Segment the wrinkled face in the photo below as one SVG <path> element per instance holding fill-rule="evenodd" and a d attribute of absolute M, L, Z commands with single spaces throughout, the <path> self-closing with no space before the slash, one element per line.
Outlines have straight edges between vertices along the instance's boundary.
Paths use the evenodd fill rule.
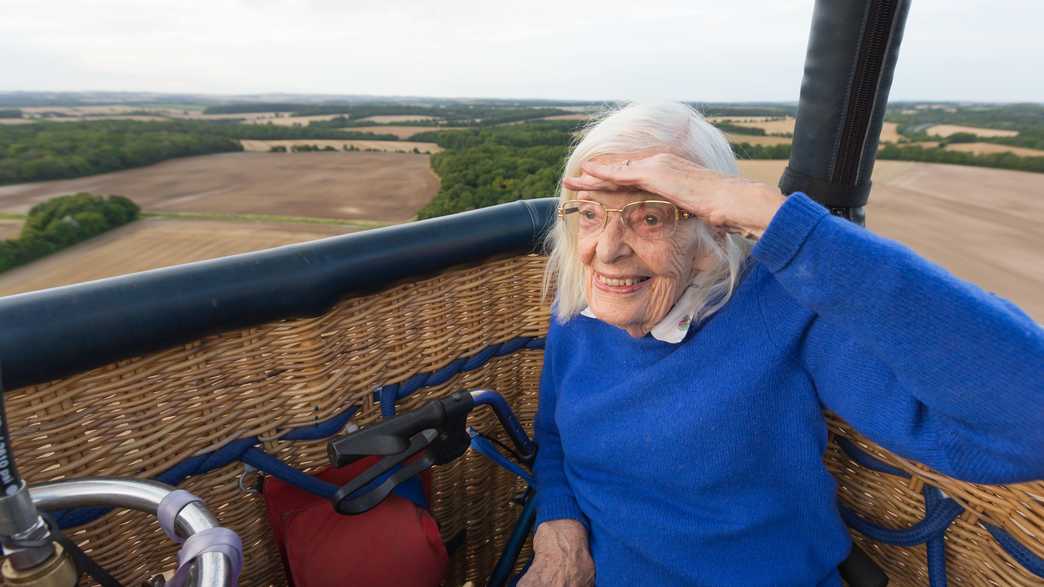
<path fill-rule="evenodd" d="M 613 212 L 605 229 L 598 235 L 578 236 L 578 251 L 585 270 L 585 293 L 589 308 L 600 320 L 622 328 L 635 337 L 645 336 L 669 312 L 705 261 L 697 259 L 697 242 L 691 221 L 682 221 L 672 237 L 659 240 L 647 240 L 640 238 L 625 225 L 618 213 Z M 664 200 L 662 196 L 645 192 L 595 192 L 578 191 L 576 198 L 597 201 L 609 208 L 618 209 L 631 202 L 646 200 Z M 600 162 L 609 158 L 593 158 Z"/>

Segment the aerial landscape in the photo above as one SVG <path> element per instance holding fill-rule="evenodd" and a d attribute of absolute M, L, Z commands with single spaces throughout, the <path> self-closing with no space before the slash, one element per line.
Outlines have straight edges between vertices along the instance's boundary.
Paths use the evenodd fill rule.
<path fill-rule="evenodd" d="M 559 168 L 568 147 L 590 117 L 613 105 L 607 102 L 298 97 L 299 102 L 270 102 L 259 96 L 241 97 L 2 93 L 0 103 L 0 238 L 15 239 L 32 207 L 68 193 L 126 196 L 141 208 L 142 220 L 21 266 L 0 255 L 0 295 L 8 295 L 321 238 L 525 198 L 554 196 Z M 1038 319 L 1044 319 L 1044 272 L 1033 256 L 1044 248 L 1044 233 L 1038 229 L 1044 205 L 1044 106 L 1030 104 L 925 103 L 893 103 L 882 128 L 868 228 L 908 245 L 953 272 L 1019 304 Z M 694 103 L 727 136 L 741 162 L 741 173 L 773 184 L 781 176 L 794 130 L 795 105 L 783 103 Z"/>

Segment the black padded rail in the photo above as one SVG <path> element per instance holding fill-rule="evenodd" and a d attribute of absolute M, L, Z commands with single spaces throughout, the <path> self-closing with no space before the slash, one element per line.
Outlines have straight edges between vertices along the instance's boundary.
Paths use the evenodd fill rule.
<path fill-rule="evenodd" d="M 208 335 L 283 319 L 319 315 L 343 298 L 383 290 L 396 283 L 431 276 L 455 266 L 474 264 L 490 259 L 537 252 L 555 214 L 554 198 L 520 201 L 444 217 L 267 250 L 13 296 L 0 298 L 0 362 L 3 366 L 3 388 L 9 390 L 61 378 L 122 359 L 176 346 Z"/>
<path fill-rule="evenodd" d="M 786 194 L 802 190 L 837 214 L 862 224 L 863 210 L 870 193 L 870 179 L 910 0 L 816 0 L 790 160 L 779 186 Z"/>

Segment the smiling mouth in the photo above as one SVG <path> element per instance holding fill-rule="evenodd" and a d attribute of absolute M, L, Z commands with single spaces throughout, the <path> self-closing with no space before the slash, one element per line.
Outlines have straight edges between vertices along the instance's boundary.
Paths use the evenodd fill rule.
<path fill-rule="evenodd" d="M 596 288 L 607 292 L 621 294 L 631 293 L 641 289 L 651 277 L 645 276 L 611 277 L 595 272 L 593 280 Z"/>
<path fill-rule="evenodd" d="M 614 287 L 633 286 L 645 281 L 649 279 L 649 277 L 643 276 L 620 278 L 611 278 L 600 274 L 596 274 L 596 279 L 602 284 Z"/>

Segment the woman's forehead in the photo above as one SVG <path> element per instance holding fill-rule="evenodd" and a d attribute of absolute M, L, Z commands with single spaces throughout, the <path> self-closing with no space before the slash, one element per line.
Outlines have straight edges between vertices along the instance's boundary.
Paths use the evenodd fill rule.
<path fill-rule="evenodd" d="M 629 203 L 646 200 L 663 200 L 662 197 L 643 191 L 631 190 L 629 191 L 582 191 L 576 192 L 577 199 L 595 201 L 600 203 L 609 207 L 618 208 Z"/>

